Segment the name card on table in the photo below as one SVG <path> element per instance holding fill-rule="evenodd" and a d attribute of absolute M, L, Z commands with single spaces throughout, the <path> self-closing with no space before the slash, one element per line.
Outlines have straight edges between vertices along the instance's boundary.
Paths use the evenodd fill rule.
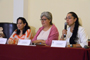
<path fill-rule="evenodd" d="M 31 42 L 31 40 L 22 40 L 20 38 L 17 45 L 22 45 L 29 46 Z"/>
<path fill-rule="evenodd" d="M 6 44 L 7 40 L 7 38 L 0 38 L 0 44 Z"/>
<path fill-rule="evenodd" d="M 52 47 L 65 47 L 66 45 L 66 41 L 56 40 L 52 40 L 51 48 Z"/>

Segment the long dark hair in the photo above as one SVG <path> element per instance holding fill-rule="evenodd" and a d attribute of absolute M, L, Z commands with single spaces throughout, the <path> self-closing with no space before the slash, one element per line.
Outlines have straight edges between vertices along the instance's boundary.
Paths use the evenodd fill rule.
<path fill-rule="evenodd" d="M 25 24 L 26 22 L 26 25 L 23 30 L 23 33 L 24 35 L 28 28 L 29 29 L 31 28 L 29 27 L 27 22 L 25 18 L 21 17 L 20 16 L 17 20 L 17 25 L 18 23 L 19 18 L 21 20 L 23 20 L 21 21 Z M 19 35 L 20 33 L 20 31 L 17 27 L 16 34 Z"/>
<path fill-rule="evenodd" d="M 77 19 L 75 23 L 75 24 L 72 35 L 69 41 L 71 45 L 72 44 L 76 44 L 77 42 L 75 41 L 79 38 L 77 36 L 78 32 L 78 28 L 80 24 L 78 20 L 78 18 L 77 14 L 73 12 L 69 12 L 68 14 L 71 14 L 74 18 L 75 19 L 76 18 Z"/>

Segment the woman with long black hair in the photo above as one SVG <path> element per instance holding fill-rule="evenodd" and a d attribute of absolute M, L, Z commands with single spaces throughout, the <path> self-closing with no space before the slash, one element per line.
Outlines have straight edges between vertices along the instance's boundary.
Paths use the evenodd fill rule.
<path fill-rule="evenodd" d="M 64 34 L 66 34 L 66 38 L 65 38 L 67 43 L 67 47 L 73 46 L 74 47 L 85 47 L 83 46 L 88 45 L 88 38 L 83 27 L 81 26 L 78 20 L 78 15 L 77 17 L 76 13 L 72 12 L 69 12 L 66 17 L 65 19 L 67 23 L 68 27 L 69 26 L 67 30 L 64 29 L 62 32 L 62 36 L 61 36 L 60 40 L 64 40 Z"/>
<path fill-rule="evenodd" d="M 9 39 L 8 42 L 8 44 L 17 44 L 19 39 L 24 39 L 22 40 L 27 39 L 32 39 L 33 38 L 30 27 L 29 27 L 27 22 L 25 18 L 21 17 L 20 16 L 17 20 L 17 28 L 13 33 Z"/>

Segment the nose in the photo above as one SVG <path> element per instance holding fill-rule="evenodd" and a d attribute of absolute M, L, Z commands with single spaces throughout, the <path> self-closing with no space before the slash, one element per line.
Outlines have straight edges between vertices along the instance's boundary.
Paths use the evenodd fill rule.
<path fill-rule="evenodd" d="M 70 21 L 68 20 L 70 19 L 66 19 L 66 22 Z"/>
<path fill-rule="evenodd" d="M 45 20 L 41 20 L 42 24 L 44 21 Z"/>

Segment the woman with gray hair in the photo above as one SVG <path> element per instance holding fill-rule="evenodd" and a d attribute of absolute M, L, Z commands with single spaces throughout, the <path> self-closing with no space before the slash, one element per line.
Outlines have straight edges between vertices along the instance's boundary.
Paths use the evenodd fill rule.
<path fill-rule="evenodd" d="M 41 29 L 40 27 L 36 34 L 32 40 L 32 43 L 43 45 L 49 45 L 50 47 L 52 40 L 58 40 L 59 33 L 56 27 L 52 22 L 52 14 L 49 12 L 45 12 L 41 13 L 41 20 L 40 18 L 42 25 Z"/>

